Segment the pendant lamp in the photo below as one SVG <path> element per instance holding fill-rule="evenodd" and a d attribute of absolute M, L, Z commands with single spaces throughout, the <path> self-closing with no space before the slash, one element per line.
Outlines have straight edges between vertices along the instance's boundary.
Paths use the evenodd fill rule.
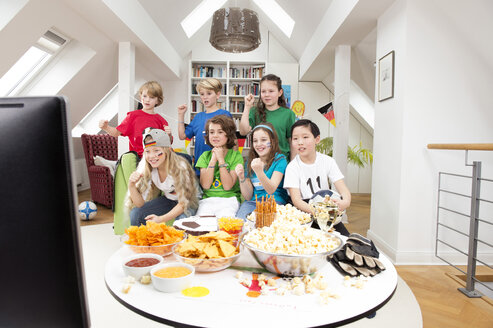
<path fill-rule="evenodd" d="M 259 21 L 255 11 L 248 9 L 241 9 L 236 6 L 231 8 L 222 8 L 216 11 L 213 16 L 212 21 L 210 37 L 209 41 L 213 47 L 221 51 L 235 53 L 249 52 L 257 48 L 261 42 L 259 27 Z"/>

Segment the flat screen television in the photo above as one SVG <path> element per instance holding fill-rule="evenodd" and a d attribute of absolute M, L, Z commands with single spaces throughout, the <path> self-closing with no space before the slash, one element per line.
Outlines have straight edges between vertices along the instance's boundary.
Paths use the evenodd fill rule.
<path fill-rule="evenodd" d="M 74 177 L 72 165 L 73 159 L 67 105 L 63 97 L 28 97 L 24 98 L 0 98 L 0 218 L 0 327 L 90 327 L 85 285 L 82 254 Z"/>

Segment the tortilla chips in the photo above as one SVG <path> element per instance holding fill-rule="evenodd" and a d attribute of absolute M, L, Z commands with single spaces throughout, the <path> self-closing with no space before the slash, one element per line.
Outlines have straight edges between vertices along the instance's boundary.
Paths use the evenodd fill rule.
<path fill-rule="evenodd" d="M 164 223 L 156 223 L 152 221 L 147 221 L 146 225 L 136 226 L 132 226 L 126 229 L 125 232 L 128 236 L 128 240 L 124 241 L 125 243 L 129 245 L 132 250 L 137 253 L 155 253 L 164 256 L 171 253 L 173 244 L 183 240 L 185 235 L 183 231 L 168 226 Z"/>
<path fill-rule="evenodd" d="M 240 250 L 233 245 L 234 237 L 223 231 L 217 231 L 198 236 L 190 236 L 182 243 L 176 246 L 174 253 L 179 256 L 178 259 L 195 267 L 196 270 L 204 272 L 217 271 L 227 268 L 236 260 Z"/>
<path fill-rule="evenodd" d="M 229 257 L 236 255 L 238 251 L 235 246 L 231 243 L 235 238 L 223 231 L 219 231 L 217 232 L 212 232 L 199 236 L 190 236 L 181 244 L 176 247 L 175 252 L 184 257 L 190 258 L 207 259 L 211 259 Z"/>

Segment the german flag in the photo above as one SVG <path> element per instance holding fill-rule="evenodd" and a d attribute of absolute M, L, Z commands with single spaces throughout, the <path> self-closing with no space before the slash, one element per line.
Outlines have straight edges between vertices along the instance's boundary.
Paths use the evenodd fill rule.
<path fill-rule="evenodd" d="M 334 110 L 332 102 L 331 102 L 326 105 L 325 105 L 318 109 L 319 112 L 328 120 L 332 123 L 335 128 L 335 125 L 336 127 Z"/>

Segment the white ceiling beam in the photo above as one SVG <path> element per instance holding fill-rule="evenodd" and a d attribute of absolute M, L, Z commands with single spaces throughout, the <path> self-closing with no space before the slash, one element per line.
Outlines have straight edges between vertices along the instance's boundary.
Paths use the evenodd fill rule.
<path fill-rule="evenodd" d="M 182 60 L 178 53 L 163 34 L 159 28 L 139 2 L 138 0 L 103 0 L 104 3 L 130 28 L 142 41 L 174 74 L 178 79 L 180 76 L 180 67 Z"/>
<path fill-rule="evenodd" d="M 322 19 L 313 35 L 307 45 L 299 60 L 300 68 L 299 76 L 302 77 L 308 70 L 312 64 L 329 42 L 357 4 L 359 0 L 333 0 Z"/>

